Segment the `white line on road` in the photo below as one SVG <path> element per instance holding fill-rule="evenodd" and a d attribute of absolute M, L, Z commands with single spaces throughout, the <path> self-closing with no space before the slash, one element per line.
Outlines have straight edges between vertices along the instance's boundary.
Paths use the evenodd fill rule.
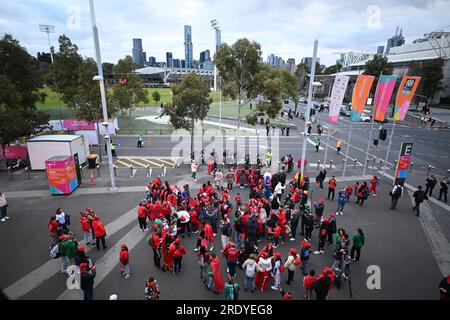
<path fill-rule="evenodd" d="M 445 277 L 450 274 L 450 244 L 442 229 L 439 224 L 435 218 L 429 205 L 427 202 L 423 202 L 421 205 L 419 221 L 423 229 L 430 246 L 432 252 L 435 258 L 443 276 Z M 414 199 L 411 191 L 407 191 L 409 196 L 413 205 L 414 205 Z"/>
<path fill-rule="evenodd" d="M 40 267 L 32 271 L 5 289 L 4 292 L 11 300 L 16 300 L 39 286 L 46 280 L 47 280 L 60 271 L 60 267 L 61 263 L 59 258 L 54 260 L 51 260 L 44 264 Z M 110 237 L 120 230 L 136 220 L 137 214 L 137 207 L 135 207 L 109 224 L 105 226 L 109 237 Z M 88 246 L 87 251 L 91 250 L 93 248 Z M 80 241 L 80 244 L 84 245 L 84 241 Z"/>

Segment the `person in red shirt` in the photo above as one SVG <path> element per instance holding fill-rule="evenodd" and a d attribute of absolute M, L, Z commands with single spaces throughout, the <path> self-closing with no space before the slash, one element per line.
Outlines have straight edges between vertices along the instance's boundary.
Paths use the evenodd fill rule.
<path fill-rule="evenodd" d="M 153 231 L 150 235 L 148 240 L 149 244 L 152 248 L 154 254 L 153 258 L 154 260 L 154 264 L 157 268 L 161 268 L 161 263 L 160 265 L 161 257 L 161 246 L 162 240 L 159 233 L 158 229 L 158 225 L 155 224 L 153 227 Z"/>
<path fill-rule="evenodd" d="M 170 245 L 169 249 L 169 253 L 173 260 L 174 267 L 174 271 L 175 275 L 182 271 L 182 259 L 183 257 L 186 253 L 184 246 L 180 243 L 180 239 L 178 238 Z"/>
<path fill-rule="evenodd" d="M 353 193 L 353 189 L 351 185 L 347 186 L 345 190 L 348 196 L 348 201 L 350 201 L 351 196 Z"/>
<path fill-rule="evenodd" d="M 195 234 L 199 232 L 200 228 L 200 222 L 198 218 L 198 213 L 196 212 L 194 207 L 191 207 L 189 213 L 190 217 L 191 231 L 192 229 L 194 234 Z M 195 229 L 194 227 L 195 225 Z"/>
<path fill-rule="evenodd" d="M 138 208 L 138 220 L 141 231 L 142 232 L 148 231 L 147 225 L 147 221 L 148 211 L 146 207 L 145 203 L 141 203 L 139 207 Z"/>
<path fill-rule="evenodd" d="M 82 215 L 80 219 L 81 229 L 83 233 L 85 243 L 87 244 L 85 245 L 89 245 L 92 243 L 93 245 L 93 241 L 91 235 L 91 226 L 88 220 L 85 216 Z"/>
<path fill-rule="evenodd" d="M 157 200 L 153 205 L 151 209 L 150 218 L 151 221 L 155 221 L 154 220 L 161 217 L 162 210 L 162 206 L 161 205 Z"/>
<path fill-rule="evenodd" d="M 210 249 L 208 250 L 212 251 L 214 248 L 214 234 L 213 229 L 211 225 L 207 223 L 205 223 L 203 227 L 203 231 L 206 239 L 210 246 Z"/>
<path fill-rule="evenodd" d="M 314 270 L 310 270 L 309 274 L 304 277 L 303 282 L 303 287 L 304 287 L 306 291 L 304 297 L 307 300 L 311 300 L 315 282 L 316 280 L 315 276 L 315 272 Z"/>
<path fill-rule="evenodd" d="M 293 297 L 291 293 L 289 292 L 284 291 L 280 286 L 280 289 L 279 289 L 282 296 L 282 300 L 285 301 L 289 301 L 293 300 Z"/>
<path fill-rule="evenodd" d="M 121 245 L 121 250 L 119 255 L 120 267 L 121 272 L 125 279 L 128 279 L 130 275 L 129 264 L 129 251 L 125 243 Z"/>
<path fill-rule="evenodd" d="M 106 249 L 107 247 L 105 243 L 106 232 L 105 228 L 103 224 L 100 220 L 100 217 L 96 215 L 95 220 L 92 224 L 92 228 L 93 228 L 96 241 L 97 250 L 100 250 L 100 242 L 102 243 L 103 249 Z"/>
<path fill-rule="evenodd" d="M 332 201 L 334 200 L 335 194 L 335 190 L 337 186 L 337 182 L 334 176 L 332 176 L 328 183 L 329 184 L 328 195 L 327 199 L 330 199 L 330 195 L 332 195 Z"/>
<path fill-rule="evenodd" d="M 377 196 L 377 187 L 379 183 L 379 180 L 377 176 L 373 176 L 372 180 L 370 181 L 371 187 L 369 191 L 369 193 L 373 192 L 373 196 Z"/>
<path fill-rule="evenodd" d="M 234 278 L 236 274 L 236 267 L 239 256 L 239 251 L 236 249 L 235 244 L 229 242 L 225 247 L 223 252 L 223 256 L 226 258 L 228 267 L 228 273 L 230 277 Z"/>
<path fill-rule="evenodd" d="M 52 216 L 50 219 L 49 223 L 48 221 L 48 226 L 52 240 L 52 243 L 50 247 L 51 248 L 56 244 L 58 237 L 58 231 L 59 225 L 57 221 L 56 220 L 56 216 Z"/>

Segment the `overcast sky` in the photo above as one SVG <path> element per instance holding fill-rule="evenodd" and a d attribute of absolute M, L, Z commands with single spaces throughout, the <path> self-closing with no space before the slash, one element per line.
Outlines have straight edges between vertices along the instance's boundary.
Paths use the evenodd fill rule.
<path fill-rule="evenodd" d="M 445 31 L 450 31 L 450 0 L 386 0 L 382 1 L 346 0 L 313 1 L 295 0 L 132 0 L 126 1 L 108 0 L 96 0 L 95 5 L 103 62 L 115 62 L 126 55 L 131 55 L 132 38 L 142 38 L 147 57 L 154 56 L 160 61 L 165 61 L 165 51 L 173 52 L 174 58 L 184 59 L 183 26 L 187 24 L 192 26 L 194 58 L 198 60 L 200 52 L 214 47 L 214 34 L 209 21 L 215 18 L 220 21 L 223 42 L 231 43 L 243 36 L 261 43 L 264 61 L 271 52 L 286 59 L 295 57 L 297 64 L 302 57 L 312 55 L 314 38 L 319 40 L 318 55 L 326 66 L 334 63 L 337 57 L 334 52 L 356 51 L 375 52 L 378 45 L 386 45 L 387 39 L 394 34 L 397 25 L 403 26 L 403 33 L 407 43 L 426 33 L 446 27 Z M 69 36 L 78 46 L 82 55 L 93 56 L 93 45 L 88 0 L 23 0 L 7 1 L 1 0 L 0 5 L 0 34 L 11 33 L 33 56 L 39 51 L 48 51 L 47 35 L 39 32 L 39 24 L 55 25 L 56 33 L 51 35 L 52 44 L 57 47 L 57 37 L 63 33 Z"/>

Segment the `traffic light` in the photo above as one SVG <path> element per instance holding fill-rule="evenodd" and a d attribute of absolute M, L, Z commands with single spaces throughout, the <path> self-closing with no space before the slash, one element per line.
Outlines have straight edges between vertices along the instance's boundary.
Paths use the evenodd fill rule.
<path fill-rule="evenodd" d="M 379 141 L 378 139 L 375 139 L 373 143 L 376 147 L 377 146 Z"/>
<path fill-rule="evenodd" d="M 386 140 L 387 136 L 387 129 L 383 129 L 385 128 L 381 129 L 380 128 L 379 136 L 379 140 L 384 141 Z"/>

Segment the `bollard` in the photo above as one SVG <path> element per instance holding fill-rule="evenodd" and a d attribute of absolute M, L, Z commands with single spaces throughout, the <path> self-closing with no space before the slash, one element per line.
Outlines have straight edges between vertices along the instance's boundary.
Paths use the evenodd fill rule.
<path fill-rule="evenodd" d="M 180 173 L 180 163 L 177 164 L 178 172 L 178 176 Z"/>
<path fill-rule="evenodd" d="M 356 169 L 357 165 L 357 158 L 355 158 L 354 161 L 354 166 Z"/>
<path fill-rule="evenodd" d="M 130 176 L 128 177 L 133 178 L 133 167 L 131 164 L 130 169 Z"/>
<path fill-rule="evenodd" d="M 114 178 L 115 177 L 117 176 L 117 168 L 114 164 L 113 167 Z"/>
<path fill-rule="evenodd" d="M 147 167 L 147 176 L 146 174 L 147 178 L 151 178 L 152 174 L 152 170 L 150 166 L 149 164 Z"/>
<path fill-rule="evenodd" d="M 427 172 L 428 172 L 428 176 L 432 175 L 431 174 L 432 166 L 430 165 L 428 165 Z"/>
<path fill-rule="evenodd" d="M 164 177 L 166 176 L 166 169 L 164 163 L 161 168 L 161 176 Z"/>
<path fill-rule="evenodd" d="M 333 164 L 333 160 L 330 160 L 330 165 L 329 169 L 332 169 Z"/>
<path fill-rule="evenodd" d="M 366 168 L 369 168 L 370 160 L 371 159 L 367 159 L 366 164 Z"/>
<path fill-rule="evenodd" d="M 381 159 L 379 162 L 379 168 L 381 171 L 383 166 L 383 162 Z"/>
<path fill-rule="evenodd" d="M 8 173 L 10 180 L 11 180 L 15 179 L 13 177 L 12 171 L 12 167 L 10 166 L 7 168 L 8 172 Z"/>
<path fill-rule="evenodd" d="M 31 179 L 29 169 L 29 167 L 27 167 L 25 168 L 25 172 L 27 175 L 28 179 Z"/>
<path fill-rule="evenodd" d="M 375 157 L 373 158 L 372 169 L 374 169 L 376 168 L 376 158 Z"/>
<path fill-rule="evenodd" d="M 450 169 L 447 169 L 447 177 L 449 177 L 450 173 Z"/>
<path fill-rule="evenodd" d="M 101 177 L 100 171 L 100 167 L 98 164 L 96 168 L 97 170 L 98 177 Z"/>
<path fill-rule="evenodd" d="M 83 169 L 84 168 L 80 165 L 79 167 L 82 179 L 83 177 L 84 179 Z"/>
<path fill-rule="evenodd" d="M 317 167 L 319 170 L 321 162 L 319 159 L 317 163 Z"/>

